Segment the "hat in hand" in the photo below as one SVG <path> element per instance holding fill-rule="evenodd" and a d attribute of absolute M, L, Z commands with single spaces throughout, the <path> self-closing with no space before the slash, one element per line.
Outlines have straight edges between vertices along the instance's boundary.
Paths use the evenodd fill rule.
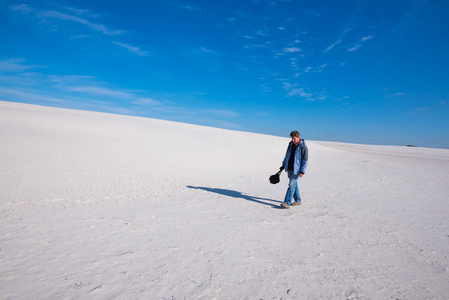
<path fill-rule="evenodd" d="M 280 182 L 280 173 L 276 173 L 276 174 L 270 176 L 269 179 L 269 180 L 271 184 L 276 184 Z"/>

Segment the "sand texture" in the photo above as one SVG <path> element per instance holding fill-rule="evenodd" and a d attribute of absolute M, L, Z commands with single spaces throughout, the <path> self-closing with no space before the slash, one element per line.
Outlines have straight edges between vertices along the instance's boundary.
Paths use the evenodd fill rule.
<path fill-rule="evenodd" d="M 392 146 L 377 146 L 311 141 L 303 134 L 309 149 L 309 163 L 306 175 L 298 181 L 303 205 L 286 210 L 279 207 L 285 195 L 288 178 L 284 172 L 278 185 L 271 185 L 267 178 L 280 167 L 289 139 L 265 135 L 225 130 L 158 120 L 4 102 L 0 104 L 0 299 L 449 299 L 449 150 Z"/>

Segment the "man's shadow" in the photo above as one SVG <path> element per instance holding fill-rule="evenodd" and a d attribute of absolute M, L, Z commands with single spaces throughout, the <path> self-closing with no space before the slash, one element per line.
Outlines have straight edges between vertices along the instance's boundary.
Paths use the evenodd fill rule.
<path fill-rule="evenodd" d="M 218 194 L 235 198 L 241 198 L 243 199 L 261 204 L 270 206 L 274 208 L 282 208 L 278 205 L 276 205 L 272 203 L 266 202 L 264 201 L 269 201 L 277 203 L 283 203 L 280 201 L 274 200 L 266 198 L 256 197 L 243 194 L 243 193 L 231 190 L 216 188 L 199 187 L 191 186 L 186 186 L 189 188 L 193 189 L 197 189 Z"/>

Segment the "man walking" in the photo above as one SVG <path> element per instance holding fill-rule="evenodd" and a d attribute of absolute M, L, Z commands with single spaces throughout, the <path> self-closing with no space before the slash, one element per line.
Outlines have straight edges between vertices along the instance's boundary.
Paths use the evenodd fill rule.
<path fill-rule="evenodd" d="M 285 197 L 284 203 L 280 203 L 282 207 L 288 209 L 293 206 L 301 205 L 301 200 L 297 182 L 299 177 L 303 177 L 305 173 L 308 162 L 308 149 L 303 139 L 300 139 L 300 135 L 298 131 L 292 131 L 290 134 L 292 140 L 289 144 L 284 160 L 283 159 L 281 170 L 285 170 L 288 174 L 289 182 L 288 188 Z M 292 199 L 294 201 L 292 204 Z"/>

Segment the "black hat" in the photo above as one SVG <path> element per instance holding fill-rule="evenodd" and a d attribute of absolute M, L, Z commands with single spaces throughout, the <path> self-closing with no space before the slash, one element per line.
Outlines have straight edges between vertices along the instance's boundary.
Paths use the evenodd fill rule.
<path fill-rule="evenodd" d="M 272 184 L 276 184 L 280 182 L 280 174 L 278 173 L 275 174 L 270 176 L 269 179 L 270 183 Z"/>

